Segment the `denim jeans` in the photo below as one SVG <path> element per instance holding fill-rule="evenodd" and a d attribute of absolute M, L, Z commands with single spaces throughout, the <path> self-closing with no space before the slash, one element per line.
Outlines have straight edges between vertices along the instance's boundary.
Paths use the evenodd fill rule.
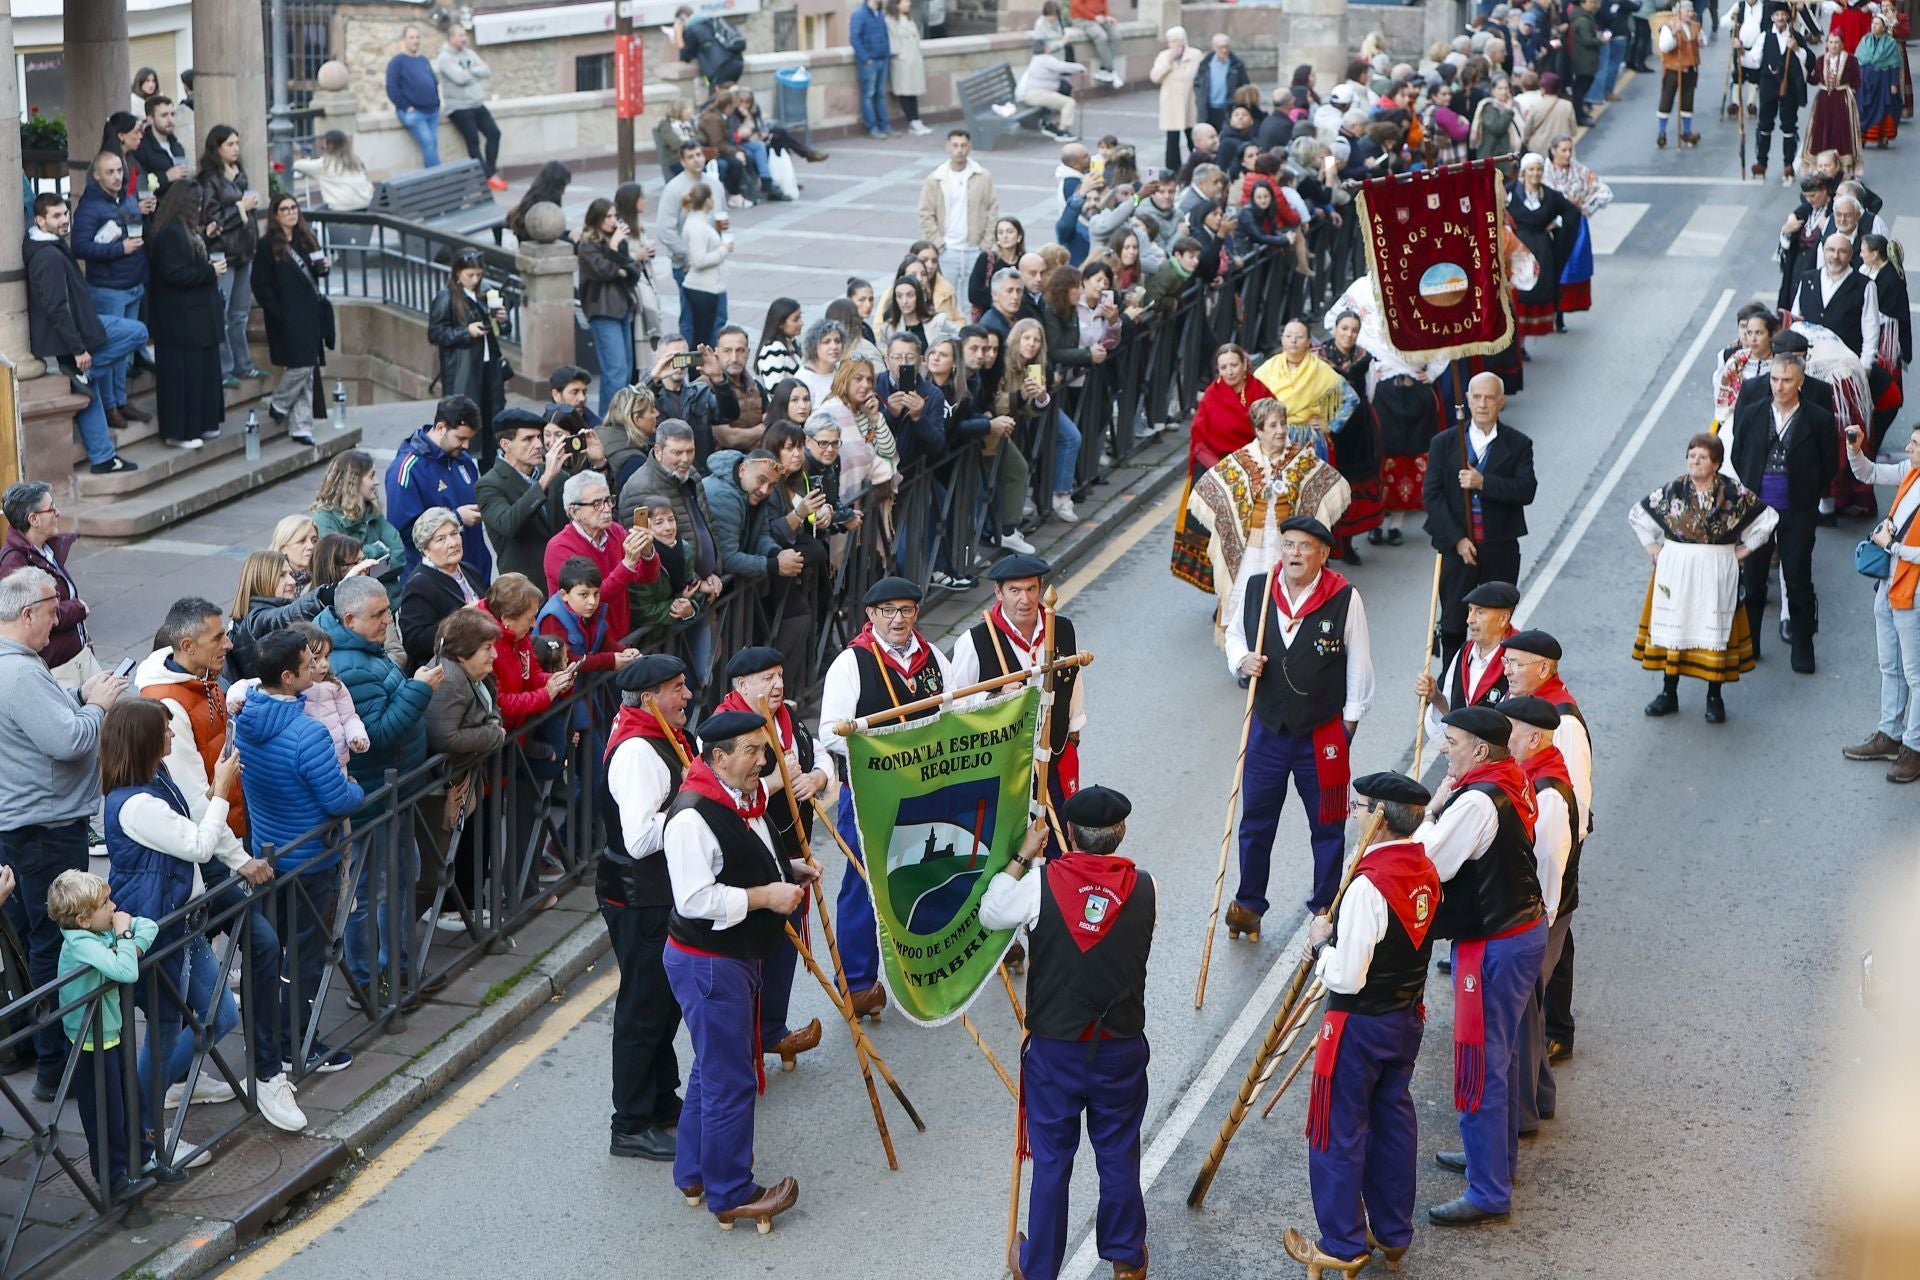
<path fill-rule="evenodd" d="M 314 1008 L 314 1000 L 327 964 L 330 922 L 337 906 L 340 878 L 337 860 L 321 870 L 299 873 L 297 883 L 280 886 L 274 896 L 274 931 L 287 945 L 279 1033 L 279 1056 L 283 1062 L 299 1065 L 299 1049 Z M 314 1046 L 321 1044 L 316 1031 Z"/>
<path fill-rule="evenodd" d="M 75 415 L 76 427 L 91 464 L 105 463 L 115 457 L 116 451 L 105 416 L 107 390 L 104 376 L 97 372 L 104 367 L 118 366 L 123 371 L 132 352 L 148 342 L 148 328 L 138 321 L 102 314 L 100 320 L 107 334 L 107 342 L 98 350 L 93 352 L 95 374 L 89 374 L 95 392 L 88 405 Z"/>
<path fill-rule="evenodd" d="M 857 68 L 861 112 L 863 125 L 870 132 L 887 131 L 890 126 L 885 99 L 888 80 L 888 65 L 885 60 L 861 62 Z"/>
<path fill-rule="evenodd" d="M 958 300 L 965 310 L 965 292 L 979 251 L 977 247 L 969 245 L 957 248 L 942 247 L 939 256 L 940 273 L 961 295 Z"/>
<path fill-rule="evenodd" d="M 162 1095 L 170 1085 L 182 1081 L 199 1046 L 195 1036 L 184 1034 L 185 1015 L 163 978 L 159 987 L 158 1009 L 149 1010 L 148 1030 L 139 1047 L 137 1062 L 142 1130 L 158 1135 L 161 1120 L 154 1110 L 153 1058 L 157 1043 L 164 1056 L 164 1070 L 156 1091 Z M 227 1036 L 240 1020 L 237 1004 L 227 987 L 223 970 L 206 938 L 196 938 L 169 964 L 171 979 L 201 1022 L 211 1021 L 210 1045 Z M 209 1063 L 202 1068 L 203 1077 L 211 1072 L 218 1079 L 218 1070 Z"/>
<path fill-rule="evenodd" d="M 601 316 L 589 318 L 589 324 L 600 369 L 598 412 L 604 419 L 610 401 L 618 390 L 631 384 L 634 372 L 634 320 L 630 315 L 622 318 Z"/>
<path fill-rule="evenodd" d="M 763 182 L 771 182 L 767 144 L 758 138 L 740 143 L 740 149 L 750 158 L 755 171 Z"/>
<path fill-rule="evenodd" d="M 250 901 L 246 915 L 232 920 L 226 928 L 237 935 L 245 927 L 246 964 L 251 973 L 254 1008 L 253 1070 L 256 1080 L 269 1080 L 280 1072 L 280 1063 L 292 1055 L 284 1051 L 280 993 L 282 964 L 281 942 L 268 913 L 266 889 L 255 890 L 253 886 L 217 862 L 207 864 L 206 877 L 211 892 L 210 911 L 216 913 L 229 909 L 237 899 Z"/>
<path fill-rule="evenodd" d="M 1626 60 L 1628 38 L 1617 36 L 1601 45 L 1599 67 L 1595 82 L 1587 100 L 1590 105 L 1597 105 L 1609 94 L 1615 92 L 1617 82 Z"/>
<path fill-rule="evenodd" d="M 717 342 L 719 329 L 724 326 L 725 292 L 717 293 L 688 288 L 683 285 L 681 291 L 683 310 L 681 320 L 683 332 L 690 330 L 689 345 L 711 345 Z"/>
<path fill-rule="evenodd" d="M 94 302 L 96 311 L 101 318 L 114 317 L 139 323 L 140 306 L 145 293 L 145 285 L 137 285 L 131 289 L 113 289 L 89 284 L 88 291 Z M 131 356 L 131 352 L 126 356 L 111 363 L 97 360 L 90 376 L 99 384 L 103 406 L 120 407 L 127 403 L 126 378 Z"/>
<path fill-rule="evenodd" d="M 696 346 L 693 310 L 688 298 L 688 291 L 684 285 L 685 268 L 675 267 L 670 270 L 679 291 L 679 306 L 678 325 L 680 334 L 690 346 Z M 727 325 L 729 319 L 727 294 L 723 292 L 717 295 L 706 295 L 718 298 L 717 310 L 713 318 L 714 331 Z M 710 341 L 706 337 L 700 341 Z"/>
<path fill-rule="evenodd" d="M 1879 731 L 1909 747 L 1920 750 L 1920 609 L 1894 609 L 1889 601 L 1886 583 L 1876 587 L 1873 610 L 1876 630 L 1878 663 L 1881 674 L 1881 710 Z"/>
<path fill-rule="evenodd" d="M 88 840 L 86 819 L 51 825 L 30 825 L 0 832 L 0 861 L 14 870 L 18 888 L 9 905 L 18 903 L 21 914 L 15 917 L 16 925 L 24 923 L 30 985 L 36 988 L 55 978 L 63 932 L 46 914 L 47 893 L 52 881 L 65 870 L 88 870 Z M 68 1043 L 59 1019 L 51 1019 L 34 1034 L 34 1049 L 39 1059 L 40 1081 L 58 1080 Z"/>
<path fill-rule="evenodd" d="M 1071 494 L 1077 486 L 1075 474 L 1083 436 L 1077 426 L 1064 411 L 1057 415 L 1053 487 L 1055 494 Z"/>
<path fill-rule="evenodd" d="M 252 262 L 238 263 L 229 258 L 226 272 L 219 277 L 219 287 L 225 314 L 225 332 L 219 350 L 223 377 L 239 377 L 254 367 L 247 342 L 247 322 L 253 299 L 250 285 Z"/>
<path fill-rule="evenodd" d="M 422 154 L 423 167 L 431 168 L 439 165 L 438 138 L 439 114 L 438 110 L 431 111 L 401 108 L 396 113 L 404 128 L 412 135 Z"/>
<path fill-rule="evenodd" d="M 411 810 L 406 808 L 393 819 L 395 846 L 393 860 L 398 882 L 389 885 L 388 828 L 384 823 L 354 842 L 354 858 L 363 860 L 345 939 L 347 968 L 364 988 L 374 976 L 369 965 L 376 963 L 384 974 L 395 946 L 400 950 L 399 966 L 404 972 L 409 962 L 406 945 L 414 915 L 414 890 L 421 870 Z"/>

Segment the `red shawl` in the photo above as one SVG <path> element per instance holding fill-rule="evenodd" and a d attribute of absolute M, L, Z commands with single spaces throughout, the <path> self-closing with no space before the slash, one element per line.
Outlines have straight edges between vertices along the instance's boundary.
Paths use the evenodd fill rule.
<path fill-rule="evenodd" d="M 904 668 L 874 633 L 873 625 L 869 621 L 851 642 L 852 647 L 865 649 L 885 666 L 890 668 L 906 680 L 912 680 L 931 660 L 932 648 L 916 629 L 912 637 L 918 640 L 920 646 Z"/>
<path fill-rule="evenodd" d="M 1537 806 L 1525 771 L 1511 756 L 1499 760 L 1486 762 L 1474 768 L 1455 782 L 1454 793 L 1458 794 L 1469 786 L 1480 783 L 1493 783 L 1509 797 L 1530 841 L 1532 839 L 1537 815 Z"/>
<path fill-rule="evenodd" d="M 632 738 L 668 739 L 668 732 L 648 707 L 623 705 L 619 710 L 612 725 L 603 759 L 610 760 L 620 745 Z M 678 742 L 682 759 L 693 760 L 698 753 L 693 741 L 684 729 L 672 730 L 672 738 Z"/>
<path fill-rule="evenodd" d="M 1579 706 L 1557 671 L 1553 676 L 1534 690 L 1532 695 L 1540 698 L 1556 706 Z"/>
<path fill-rule="evenodd" d="M 1191 430 L 1189 466 L 1191 475 L 1196 478 L 1224 458 L 1252 443 L 1254 438 L 1249 412 L 1252 403 L 1273 397 L 1271 392 L 1260 380 L 1249 376 L 1239 393 L 1217 377 L 1203 392 L 1194 413 Z"/>
<path fill-rule="evenodd" d="M 1338 716 L 1312 731 L 1316 774 L 1320 795 L 1317 821 L 1321 824 L 1344 823 L 1349 805 L 1350 764 L 1348 756 L 1349 739 L 1343 721 Z M 1281 586 L 1282 574 L 1278 565 L 1269 574 L 1270 594 L 1289 635 L 1298 622 L 1326 603 L 1339 591 L 1349 585 L 1343 574 L 1323 568 L 1313 589 L 1296 610 L 1289 602 Z"/>
<path fill-rule="evenodd" d="M 794 731 L 790 708 L 783 702 L 775 708 L 775 717 L 783 750 L 790 750 L 794 744 Z M 743 694 L 736 690 L 727 695 L 715 708 L 715 714 L 731 711 L 737 711 L 757 715 L 762 714 L 760 707 L 749 704 Z"/>
<path fill-rule="evenodd" d="M 983 613 L 983 618 L 1024 655 L 1031 655 L 1043 647 L 1046 637 L 1044 611 L 1038 619 L 1035 633 L 1031 640 L 1021 636 L 1016 628 L 1006 619 L 1001 603 L 997 602 Z"/>
<path fill-rule="evenodd" d="M 1138 879 L 1133 861 L 1116 855 L 1095 855 L 1071 851 L 1048 860 L 1045 869 L 1048 887 L 1064 918 L 1069 935 L 1083 953 L 1105 937 L 1125 905 Z"/>
<path fill-rule="evenodd" d="M 697 760 L 688 768 L 681 790 L 688 790 L 725 806 L 734 812 L 743 822 L 763 817 L 766 811 L 766 791 L 757 779 L 753 791 L 747 798 L 744 806 L 710 768 L 707 760 Z"/>

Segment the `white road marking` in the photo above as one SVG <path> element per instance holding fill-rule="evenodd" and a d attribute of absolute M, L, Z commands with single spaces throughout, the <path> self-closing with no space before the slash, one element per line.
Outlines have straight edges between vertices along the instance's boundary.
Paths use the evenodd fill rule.
<path fill-rule="evenodd" d="M 1909 215 L 1895 216 L 1892 227 L 1893 238 L 1901 242 L 1903 246 L 1910 245 L 1920 249 L 1920 215 Z"/>
<path fill-rule="evenodd" d="M 1651 203 L 1621 202 L 1615 201 L 1589 219 L 1592 252 L 1597 256 L 1613 254 L 1651 208 Z"/>
<path fill-rule="evenodd" d="M 1746 205 L 1701 204 L 1693 213 L 1666 251 L 1668 256 L 1716 258 L 1720 256 L 1746 211 Z"/>
<path fill-rule="evenodd" d="M 1668 175 L 1624 175 L 1609 172 L 1604 178 L 1609 185 L 1643 185 L 1765 187 L 1766 183 L 1757 183 L 1750 179 L 1744 183 L 1736 178 L 1726 178 Z"/>
<path fill-rule="evenodd" d="M 1306 922 L 1304 918 L 1276 955 L 1268 973 L 1154 1135 L 1141 1163 L 1142 1192 L 1152 1188 L 1223 1080 L 1238 1069 L 1247 1043 L 1270 1022 L 1271 1010 L 1288 981 L 1306 942 Z M 1736 294 L 1731 288 L 1723 292 L 1659 394 L 1545 566 L 1531 579 L 1512 625 L 1523 630 L 1537 602 L 1544 597 L 1601 510 L 1609 502 L 1618 483 L 1685 382 L 1722 321 Z M 1063 1280 L 1087 1280 L 1099 1260 L 1094 1233 L 1088 1231 L 1060 1274 Z"/>

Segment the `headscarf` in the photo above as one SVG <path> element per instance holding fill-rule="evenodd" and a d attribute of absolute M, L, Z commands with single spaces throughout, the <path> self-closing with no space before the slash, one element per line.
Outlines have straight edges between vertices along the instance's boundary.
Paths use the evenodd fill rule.
<path fill-rule="evenodd" d="M 1281 350 L 1255 370 L 1254 375 L 1287 409 L 1289 424 L 1302 424 L 1318 419 L 1329 432 L 1336 427 L 1344 382 L 1338 373 L 1321 358 L 1309 351 L 1298 366 L 1290 366 L 1285 352 Z"/>
<path fill-rule="evenodd" d="M 1897 70 L 1901 65 L 1900 47 L 1891 35 L 1875 35 L 1869 34 L 1862 39 L 1856 47 L 1854 55 L 1861 67 L 1884 71 Z"/>

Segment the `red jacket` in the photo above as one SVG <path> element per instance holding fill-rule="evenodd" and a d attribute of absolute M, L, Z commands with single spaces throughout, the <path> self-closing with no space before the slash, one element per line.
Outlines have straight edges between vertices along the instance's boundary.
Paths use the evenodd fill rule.
<path fill-rule="evenodd" d="M 1254 438 L 1249 412 L 1250 405 L 1260 400 L 1273 398 L 1269 389 L 1256 378 L 1249 375 L 1239 395 L 1217 377 L 1203 392 L 1193 417 L 1190 441 L 1190 473 L 1195 479 L 1223 458 L 1252 442 Z"/>
<path fill-rule="evenodd" d="M 1069 13 L 1076 22 L 1109 17 L 1109 6 L 1106 0 L 1070 0 Z"/>
<path fill-rule="evenodd" d="M 596 549 L 575 522 L 570 522 L 549 540 L 543 559 L 546 590 L 550 595 L 559 590 L 560 571 L 566 560 L 576 556 L 583 556 L 593 561 L 602 572 L 602 608 L 606 613 L 610 638 L 616 642 L 623 641 L 631 632 L 628 589 L 631 585 L 653 583 L 661 572 L 661 563 L 657 553 L 651 553 L 631 570 L 622 557 L 626 531 L 618 522 L 611 524 L 601 546 Z"/>
<path fill-rule="evenodd" d="M 549 673 L 541 669 L 533 655 L 532 632 L 516 641 L 503 627 L 501 636 L 495 641 L 496 661 L 494 674 L 503 726 L 510 733 L 550 708 L 553 702 L 546 690 Z"/>

